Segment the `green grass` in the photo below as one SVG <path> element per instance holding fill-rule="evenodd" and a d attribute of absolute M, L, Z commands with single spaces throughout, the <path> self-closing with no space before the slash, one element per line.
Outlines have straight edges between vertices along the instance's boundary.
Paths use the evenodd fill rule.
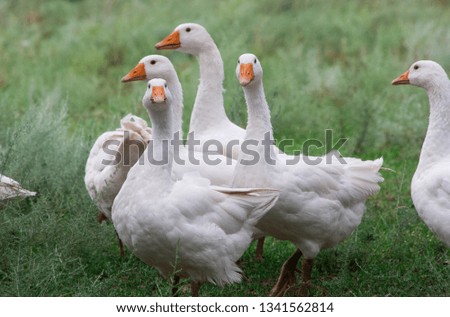
<path fill-rule="evenodd" d="M 228 114 L 238 124 L 245 127 L 246 111 L 242 91 L 234 75 L 236 59 L 244 52 L 253 52 L 263 64 L 266 95 L 271 106 L 275 135 L 278 139 L 293 138 L 297 148 L 308 138 L 324 139 L 324 129 L 333 129 L 335 138 L 349 138 L 341 153 L 369 159 L 384 156 L 386 166 L 396 171 L 383 173 L 385 180 L 380 193 L 368 202 L 368 209 L 359 228 L 338 247 L 321 252 L 315 261 L 312 296 L 450 296 L 450 252 L 433 235 L 416 214 L 410 198 L 410 184 L 427 124 L 428 106 L 425 92 L 413 87 L 391 87 L 390 81 L 404 71 L 417 59 L 434 59 L 450 73 L 450 35 L 448 28 L 450 1 L 392 1 L 388 0 L 350 1 L 188 1 L 24 1 L 2 0 L 0 4 L 0 172 L 16 179 L 28 188 L 40 192 L 36 198 L 9 202 L 0 214 L 0 296 L 168 296 L 171 288 L 155 271 L 127 252 L 126 258 L 120 258 L 112 225 L 97 225 L 96 209 L 86 193 L 83 181 L 85 163 L 91 144 L 101 132 L 115 128 L 123 115 L 132 112 L 145 118 L 146 113 L 140 103 L 145 87 L 144 83 L 121 84 L 120 79 L 145 55 L 156 53 L 152 46 L 182 22 L 199 22 L 208 29 L 221 51 L 225 66 L 225 100 Z M 264 263 L 258 263 L 253 259 L 254 244 L 244 256 L 242 264 L 246 277 L 242 283 L 223 288 L 205 284 L 200 293 L 206 296 L 265 296 L 274 283 L 281 265 L 294 249 L 290 243 L 269 239 L 266 245 Z M 163 51 L 174 63 L 182 82 L 185 99 L 184 126 L 186 132 L 198 82 L 198 64 L 194 58 L 180 53 Z M 189 295 L 189 290 L 182 288 L 182 295 Z"/>

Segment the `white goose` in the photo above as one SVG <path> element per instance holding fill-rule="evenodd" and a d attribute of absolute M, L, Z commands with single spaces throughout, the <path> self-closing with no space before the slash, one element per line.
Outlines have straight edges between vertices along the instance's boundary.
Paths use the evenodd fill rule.
<path fill-rule="evenodd" d="M 190 23 L 180 25 L 167 37 L 154 46 L 158 49 L 175 49 L 182 52 L 196 56 L 198 58 L 200 67 L 200 82 L 191 116 L 189 131 L 194 133 L 196 140 L 200 140 L 200 145 L 195 149 L 201 152 L 203 143 L 210 140 L 217 140 L 222 144 L 223 154 L 233 158 L 237 160 L 239 149 L 239 145 L 245 137 L 245 130 L 231 122 L 227 116 L 224 108 L 223 89 L 224 72 L 222 59 L 219 51 L 214 41 L 205 28 L 198 24 Z M 231 141 L 235 142 L 229 145 Z"/>
<path fill-rule="evenodd" d="M 223 154 L 234 159 L 238 158 L 240 147 L 245 137 L 245 130 L 230 121 L 225 112 L 224 107 L 223 90 L 224 71 L 222 58 L 220 52 L 211 36 L 203 26 L 195 23 L 187 23 L 177 26 L 173 32 L 154 46 L 158 49 L 174 49 L 178 51 L 196 56 L 198 58 L 200 67 L 200 81 L 191 117 L 189 132 L 195 134 L 195 139 L 200 141 L 200 145 L 195 149 L 202 152 L 203 144 L 209 140 L 217 140 L 222 144 Z M 256 259 L 262 260 L 263 256 L 263 250 L 264 238 L 260 238 L 256 250 Z M 293 157 L 284 153 L 279 149 L 275 147 L 280 159 L 293 159 Z"/>
<path fill-rule="evenodd" d="M 173 144 L 168 140 L 173 140 L 172 98 L 165 79 L 152 79 L 148 84 L 148 88 L 143 98 L 143 103 L 150 115 L 153 129 L 153 138 L 148 147 L 142 164 L 136 164 L 130 171 L 127 178 L 114 202 L 112 216 L 114 225 L 120 238 L 133 253 L 147 264 L 155 267 L 167 278 L 175 272 L 180 277 L 189 276 L 195 285 L 207 281 L 220 285 L 241 281 L 241 271 L 235 262 L 240 258 L 250 243 L 256 221 L 277 201 L 278 191 L 263 189 L 226 188 L 211 186 L 208 180 L 195 173 L 186 174 L 181 180 L 175 181 L 172 177 L 173 155 Z M 198 287 L 193 287 L 193 295 L 198 295 Z"/>
<path fill-rule="evenodd" d="M 0 203 L 5 200 L 16 197 L 24 197 L 35 196 L 37 193 L 25 189 L 16 181 L 8 177 L 1 174 L 0 175 Z"/>
<path fill-rule="evenodd" d="M 202 176 L 209 179 L 213 185 L 230 185 L 232 178 L 236 161 L 221 154 L 216 154 L 199 152 L 182 145 L 180 141 L 180 146 L 176 147 L 176 158 L 173 167 L 174 177 L 178 179 L 182 178 L 183 174 L 187 172 L 197 171 Z M 122 82 L 127 82 L 146 79 L 161 78 L 166 80 L 173 97 L 173 125 L 176 135 L 174 136 L 177 140 L 181 140 L 183 135 L 182 130 L 183 97 L 181 84 L 173 65 L 168 58 L 160 55 L 150 55 L 141 59 L 137 65 L 125 76 L 122 78 Z M 215 146 L 211 146 L 211 151 L 215 150 Z"/>
<path fill-rule="evenodd" d="M 121 120 L 121 129 L 106 132 L 97 139 L 90 152 L 86 166 L 85 184 L 89 194 L 99 209 L 98 221 L 111 220 L 111 208 L 115 198 L 126 178 L 129 170 L 138 160 L 151 137 L 151 130 L 147 125 L 146 121 L 134 115 L 128 115 Z M 161 77 L 166 79 L 173 94 L 174 104 L 173 108 L 174 114 L 174 120 L 173 124 L 177 133 L 176 138 L 180 140 L 182 136 L 182 120 L 183 100 L 181 84 L 174 68 L 170 61 L 166 57 L 158 55 L 150 55 L 143 58 L 127 75 L 122 78 L 123 82 Z M 235 164 L 234 160 L 225 158 L 220 155 L 208 154 L 209 160 L 216 163 L 207 164 L 203 153 L 189 151 L 183 146 L 179 146 L 177 153 L 182 163 L 173 165 L 174 178 L 179 179 L 185 172 L 197 171 L 203 176 L 211 180 L 214 185 L 230 185 Z M 125 157 L 124 149 L 127 149 L 128 164 L 119 159 Z M 122 256 L 124 253 L 122 243 L 119 238 L 119 245 Z M 125 131 L 130 138 L 124 142 Z M 118 160 L 118 164 L 105 164 L 105 162 L 113 162 Z M 107 152 L 103 149 L 107 145 Z M 138 144 L 139 147 L 130 145 Z"/>
<path fill-rule="evenodd" d="M 411 183 L 411 194 L 414 205 L 419 215 L 431 230 L 448 248 L 450 245 L 450 145 L 448 136 L 450 132 L 450 81 L 444 69 L 434 61 L 422 60 L 416 62 L 403 74 L 392 81 L 393 85 L 409 84 L 420 87 L 425 89 L 428 95 L 430 108 L 429 124 L 420 155 L 419 162 Z"/>
<path fill-rule="evenodd" d="M 120 120 L 121 128 L 114 131 L 108 131 L 99 136 L 90 151 L 86 164 L 84 182 L 89 195 L 96 205 L 98 209 L 98 219 L 99 223 L 105 220 L 111 220 L 111 210 L 114 200 L 126 178 L 129 170 L 138 160 L 151 138 L 152 131 L 147 125 L 146 121 L 131 114 L 129 114 Z M 119 238 L 119 244 L 121 255 L 124 255 L 123 247 Z"/>
<path fill-rule="evenodd" d="M 295 269 L 300 256 L 304 257 L 303 263 L 302 282 L 300 292 L 304 297 L 307 293 L 314 259 L 321 249 L 333 247 L 348 236 L 359 225 L 365 209 L 365 202 L 368 197 L 379 191 L 379 184 L 383 179 L 378 172 L 382 164 L 382 159 L 371 161 L 363 161 L 353 158 L 343 163 L 336 158 L 329 162 L 324 157 L 314 165 L 305 163 L 304 157 L 295 163 L 280 159 L 274 146 L 266 148 L 263 142 L 265 134 L 272 136 L 269 108 L 266 101 L 262 81 L 262 66 L 254 54 L 245 54 L 240 56 L 236 71 L 236 75 L 244 91 L 248 109 L 248 123 L 246 131 L 246 140 L 257 140 L 258 144 L 248 149 L 257 152 L 260 158 L 253 164 L 247 164 L 255 158 L 242 152 L 235 171 L 233 186 L 245 187 L 260 186 L 280 189 L 280 197 L 275 206 L 258 222 L 257 227 L 262 233 L 279 239 L 292 241 L 299 250 L 285 263 L 277 283 L 271 291 L 271 295 L 283 295 L 295 282 Z M 267 155 L 273 160 L 271 163 Z"/>

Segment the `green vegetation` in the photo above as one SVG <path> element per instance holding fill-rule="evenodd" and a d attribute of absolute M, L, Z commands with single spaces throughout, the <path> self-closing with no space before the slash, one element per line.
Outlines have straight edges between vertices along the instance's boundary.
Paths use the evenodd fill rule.
<path fill-rule="evenodd" d="M 297 150 L 307 138 L 324 139 L 324 129 L 333 129 L 335 138 L 345 137 L 350 139 L 341 150 L 344 155 L 353 155 L 367 159 L 384 156 L 386 166 L 396 172 L 383 171 L 385 181 L 379 194 L 368 202 L 368 209 L 359 228 L 346 241 L 335 248 L 321 252 L 314 263 L 312 296 L 450 296 L 450 252 L 433 235 L 416 214 L 410 198 L 409 188 L 427 124 L 428 104 L 425 92 L 413 87 L 392 87 L 389 82 L 419 59 L 434 59 L 450 73 L 450 0 L 425 1 L 359 0 L 338 1 L 312 0 L 214 1 L 120 0 L 86 1 L 2 0 L 0 7 L 0 173 L 13 177 L 26 187 L 40 193 L 36 198 L 10 202 L 0 212 L 0 296 L 168 296 L 171 288 L 156 272 L 129 253 L 120 259 L 113 226 L 96 223 L 97 212 L 84 187 L 84 166 L 90 147 L 101 132 L 117 127 L 122 116 L 131 112 L 146 118 L 146 113 L 140 103 L 145 87 L 144 83 L 121 84 L 120 79 L 145 55 L 156 53 L 152 46 L 184 21 L 203 23 L 215 40 L 224 58 L 227 113 L 236 123 L 245 126 L 246 112 L 243 94 L 234 75 L 235 63 L 240 54 L 250 51 L 259 57 L 263 65 L 266 94 L 272 110 L 275 135 L 278 139 L 294 138 Z M 266 244 L 264 263 L 254 261 L 254 244 L 244 256 L 242 264 L 246 277 L 242 283 L 221 289 L 212 285 L 205 285 L 200 292 L 206 296 L 265 296 L 274 283 L 281 265 L 294 249 L 291 244 L 269 239 Z M 184 128 L 187 129 L 198 82 L 198 64 L 194 58 L 180 53 L 163 51 L 174 63 L 182 82 L 185 99 Z M 182 289 L 182 295 L 189 295 L 189 290 Z"/>

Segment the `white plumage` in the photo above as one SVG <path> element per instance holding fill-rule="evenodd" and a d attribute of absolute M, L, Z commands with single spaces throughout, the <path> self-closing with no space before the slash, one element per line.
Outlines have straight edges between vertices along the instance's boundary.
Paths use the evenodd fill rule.
<path fill-rule="evenodd" d="M 106 219 L 111 220 L 111 208 L 114 200 L 126 178 L 129 170 L 137 161 L 151 138 L 152 131 L 145 120 L 130 114 L 121 120 L 121 128 L 103 133 L 95 142 L 90 152 L 85 169 L 85 184 L 91 198 L 96 204 L 99 210 L 98 220 L 100 222 Z M 139 63 L 121 80 L 125 82 L 162 77 L 167 80 L 169 88 L 173 93 L 173 125 L 178 135 L 174 136 L 180 141 L 182 138 L 182 121 L 183 99 L 181 84 L 174 68 L 169 59 L 160 55 L 150 55 L 141 59 Z M 216 185 L 230 185 L 236 161 L 220 155 L 208 154 L 208 160 L 218 162 L 217 164 L 208 164 L 203 153 L 192 151 L 180 144 L 176 152 L 177 157 L 173 169 L 173 179 L 180 179 L 186 173 L 196 171 Z M 129 136 L 128 140 L 124 139 L 125 134 Z M 117 162 L 110 165 L 104 162 Z M 126 157 L 127 161 L 122 160 Z"/>
<path fill-rule="evenodd" d="M 239 147 L 245 136 L 245 130 L 230 121 L 226 114 L 224 107 L 223 90 L 224 71 L 223 66 L 223 62 L 219 51 L 213 39 L 204 27 L 198 24 L 192 23 L 186 23 L 180 25 L 168 36 L 156 45 L 156 49 L 176 49 L 179 51 L 196 56 L 198 58 L 200 67 L 200 81 L 191 117 L 189 132 L 194 132 L 196 140 L 200 140 L 200 143 L 195 150 L 202 151 L 203 144 L 209 140 L 217 140 L 222 144 L 223 154 L 233 158 L 237 159 L 239 151 Z M 229 145 L 231 141 L 238 141 L 233 148 Z"/>
<path fill-rule="evenodd" d="M 243 142 L 245 138 L 246 131 L 229 120 L 225 111 L 223 94 L 224 90 L 223 86 L 224 72 L 223 61 L 220 52 L 213 39 L 204 27 L 195 23 L 185 23 L 176 27 L 172 33 L 154 46 L 158 49 L 175 49 L 181 52 L 196 56 L 199 62 L 200 70 L 200 80 L 194 105 L 191 116 L 189 132 L 195 134 L 195 139 L 201 142 L 194 148 L 201 153 L 204 149 L 204 144 L 211 140 L 218 141 L 222 146 L 222 154 L 237 160 Z M 262 259 L 264 238 L 261 238 L 256 249 L 256 259 Z M 293 157 L 284 153 L 276 147 L 274 147 L 279 159 L 284 160 L 294 159 Z"/>
<path fill-rule="evenodd" d="M 37 193 L 25 189 L 16 181 L 8 177 L 1 174 L 0 175 L 0 202 L 9 199 L 16 197 L 22 197 L 35 196 Z"/>
<path fill-rule="evenodd" d="M 449 141 L 450 123 L 450 82 L 443 68 L 435 62 L 427 60 L 414 62 L 407 72 L 401 75 L 392 82 L 394 85 L 409 84 L 424 88 L 427 92 L 429 98 L 430 112 L 428 128 L 421 152 L 419 162 L 411 183 L 411 194 L 414 205 L 419 215 L 427 225 L 446 246 L 450 248 L 450 145 Z"/>
<path fill-rule="evenodd" d="M 297 163 L 279 156 L 274 146 L 265 147 L 262 142 L 267 132 L 273 140 L 269 109 L 266 101 L 262 81 L 262 67 L 254 54 L 244 54 L 239 59 L 236 74 L 244 91 L 249 115 L 245 141 L 255 140 L 259 144 L 248 148 L 258 154 L 260 159 L 253 164 L 243 164 L 253 159 L 253 155 L 241 153 L 233 181 L 233 186 L 249 187 L 256 186 L 276 188 L 280 190 L 280 198 L 274 207 L 258 222 L 257 227 L 264 234 L 272 235 L 278 239 L 289 240 L 297 246 L 307 261 L 308 269 L 304 268 L 304 284 L 311 278 L 305 272 L 312 270 L 312 261 L 321 249 L 332 247 L 344 239 L 359 225 L 365 209 L 365 202 L 368 197 L 379 191 L 379 184 L 383 179 L 378 172 L 382 164 L 382 159 L 371 161 L 363 161 L 353 158 L 342 158 L 330 156 L 324 157 L 315 164 L 306 164 L 304 155 Z M 281 275 L 278 283 L 272 292 L 273 295 L 282 295 L 292 281 Z M 306 284 L 302 286 L 304 296 L 307 289 Z M 299 257 L 294 257 L 294 261 L 293 270 Z M 273 161 L 266 159 L 269 154 Z M 311 156 L 311 160 L 319 160 Z M 292 270 L 286 274 L 294 274 Z"/>
<path fill-rule="evenodd" d="M 234 168 L 236 163 L 234 159 L 228 158 L 220 153 L 216 154 L 196 151 L 193 147 L 184 146 L 180 144 L 175 150 L 176 159 L 174 160 L 173 171 L 173 178 L 180 179 L 186 172 L 198 172 L 201 176 L 210 180 L 213 185 L 230 185 L 232 179 Z M 137 80 L 160 78 L 165 79 L 173 98 L 173 125 L 175 133 L 178 133 L 173 137 L 179 140 L 183 138 L 182 127 L 183 96 L 181 83 L 173 66 L 169 59 L 160 55 L 150 55 L 141 59 L 137 65 L 121 80 L 127 82 Z M 215 152 L 215 147 L 211 146 L 210 150 Z M 221 130 L 218 125 L 216 129 Z M 223 133 L 228 133 L 224 130 Z"/>
<path fill-rule="evenodd" d="M 278 195 L 277 191 L 261 189 L 234 189 L 211 186 L 209 181 L 195 173 L 188 173 L 180 180 L 172 179 L 173 147 L 164 148 L 165 140 L 173 140 L 172 117 L 172 97 L 164 79 L 152 79 L 143 100 L 151 118 L 153 129 L 153 139 L 146 153 L 156 160 L 167 158 L 166 164 L 151 164 L 146 157 L 143 164 L 136 164 L 130 171 L 128 177 L 114 202 L 112 215 L 114 224 L 120 238 L 133 253 L 146 263 L 155 267 L 166 277 L 175 274 L 179 276 L 190 276 L 195 283 L 207 281 L 220 285 L 241 281 L 241 271 L 235 262 L 239 259 L 250 243 L 256 221 L 275 203 Z"/>
<path fill-rule="evenodd" d="M 112 221 L 111 212 L 113 202 L 127 176 L 129 169 L 136 163 L 146 147 L 151 137 L 152 129 L 148 127 L 146 121 L 132 114 L 128 114 L 120 120 L 121 127 L 114 131 L 109 131 L 102 134 L 96 141 L 91 149 L 85 168 L 85 185 L 89 195 L 96 205 L 98 209 L 98 222 L 100 223 L 106 220 Z M 124 256 L 124 251 L 122 241 L 118 238 L 119 247 L 121 255 Z"/>
<path fill-rule="evenodd" d="M 121 127 L 114 131 L 108 131 L 99 136 L 91 149 L 85 168 L 85 185 L 90 197 L 95 203 L 99 210 L 99 221 L 106 219 L 111 220 L 111 208 L 115 198 L 127 176 L 129 170 L 137 161 L 151 138 L 152 131 L 148 126 L 146 121 L 132 114 L 128 114 L 120 120 Z M 136 146 L 140 144 L 143 146 Z"/>

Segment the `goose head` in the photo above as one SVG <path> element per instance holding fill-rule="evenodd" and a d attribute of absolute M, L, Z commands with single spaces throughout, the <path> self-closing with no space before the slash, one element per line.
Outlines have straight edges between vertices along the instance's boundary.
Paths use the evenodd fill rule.
<path fill-rule="evenodd" d="M 154 78 L 170 78 L 171 75 L 175 73 L 175 69 L 170 61 L 167 57 L 159 55 L 148 55 L 141 59 L 137 65 L 126 75 L 122 78 L 121 82 L 126 82 L 142 80 L 150 80 Z"/>
<path fill-rule="evenodd" d="M 412 64 L 406 72 L 402 74 L 392 81 L 392 85 L 404 85 L 409 84 L 420 87 L 424 88 L 427 90 L 443 82 L 448 82 L 448 78 L 446 73 L 442 67 L 437 63 L 433 61 L 429 60 L 421 60 Z"/>
<path fill-rule="evenodd" d="M 251 85 L 255 82 L 259 82 L 262 80 L 263 72 L 262 67 L 257 57 L 253 54 L 246 53 L 240 56 L 237 63 L 236 72 L 236 76 L 239 81 L 240 85 L 244 87 Z"/>
<path fill-rule="evenodd" d="M 159 50 L 168 49 L 172 49 L 180 51 L 189 54 L 197 56 L 202 51 L 206 48 L 211 45 L 215 46 L 214 42 L 210 35 L 204 27 L 198 24 L 194 23 L 185 23 L 176 27 L 175 30 L 161 41 L 155 45 L 155 48 Z"/>
<path fill-rule="evenodd" d="M 169 104 L 171 103 L 172 97 L 168 88 L 166 80 L 159 78 L 154 78 L 149 81 L 147 85 L 147 89 L 144 95 L 143 99 L 143 103 L 144 107 L 148 110 L 154 110 L 158 111 L 167 110 Z"/>

